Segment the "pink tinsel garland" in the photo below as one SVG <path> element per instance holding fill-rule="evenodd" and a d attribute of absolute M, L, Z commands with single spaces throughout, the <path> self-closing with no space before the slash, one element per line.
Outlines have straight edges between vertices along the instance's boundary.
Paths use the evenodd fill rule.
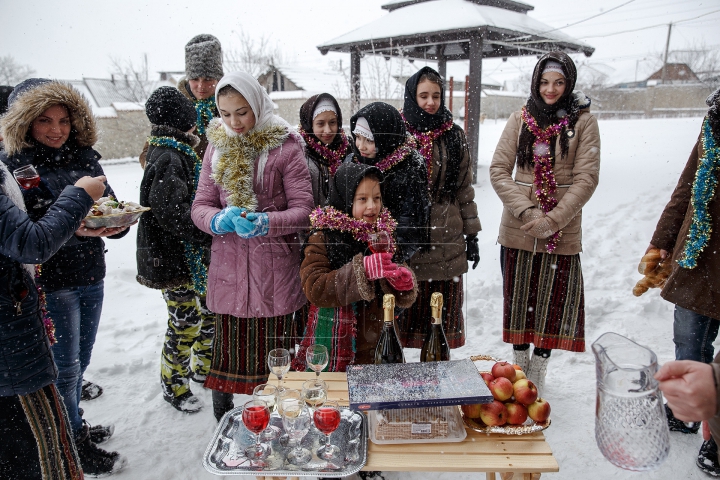
<path fill-rule="evenodd" d="M 363 242 L 369 242 L 372 234 L 383 231 L 392 236 L 397 224 L 386 208 L 382 208 L 375 223 L 371 224 L 364 221 L 353 218 L 331 206 L 325 207 L 318 207 L 310 214 L 311 228 L 320 230 L 327 229 L 351 233 L 356 240 Z M 390 253 L 394 253 L 395 247 L 393 242 Z"/>
<path fill-rule="evenodd" d="M 299 125 L 298 131 L 308 146 L 312 149 L 328 162 L 330 174 L 334 175 L 338 167 L 339 167 L 348 151 L 349 147 L 349 143 L 342 128 L 339 129 L 337 135 L 341 135 L 342 141 L 337 150 L 334 150 L 325 145 L 309 134 Z"/>
<path fill-rule="evenodd" d="M 415 140 L 412 136 L 408 135 L 404 143 L 398 147 L 395 151 L 374 165 L 384 173 L 385 172 L 399 163 L 415 149 Z M 359 163 L 356 158 L 354 162 Z"/>
<path fill-rule="evenodd" d="M 47 310 L 46 298 L 45 294 L 40 285 L 39 282 L 36 281 L 36 287 L 38 295 L 38 299 L 42 318 L 49 340 L 51 346 L 56 343 L 55 330 L 54 324 Z M 40 278 L 41 270 L 41 265 L 36 265 L 35 270 L 36 280 Z"/>
<path fill-rule="evenodd" d="M 539 127 L 536 121 L 524 106 L 520 115 L 530 132 L 535 136 L 533 147 L 534 177 L 535 193 L 541 208 L 546 215 L 557 205 L 558 201 L 553 195 L 557 190 L 557 185 L 552 165 L 550 143 L 553 137 L 557 136 L 569 123 L 569 118 L 564 116 L 559 123 L 548 126 L 544 131 Z M 551 235 L 546 245 L 548 253 L 553 253 L 563 232 L 559 231 Z"/>
<path fill-rule="evenodd" d="M 420 154 L 424 157 L 427 169 L 428 187 L 430 187 L 429 184 L 432 172 L 432 156 L 433 144 L 436 139 L 444 133 L 452 128 L 454 124 L 453 120 L 451 119 L 445 122 L 439 127 L 436 129 L 425 132 L 421 132 L 410 125 L 402 112 L 400 113 L 405 122 L 406 128 L 411 135 L 415 138 L 418 147 L 417 149 Z"/>

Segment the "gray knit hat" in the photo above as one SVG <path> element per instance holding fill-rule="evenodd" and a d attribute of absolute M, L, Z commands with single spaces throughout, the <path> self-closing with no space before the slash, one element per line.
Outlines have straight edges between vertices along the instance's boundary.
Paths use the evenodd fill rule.
<path fill-rule="evenodd" d="M 215 36 L 208 34 L 200 34 L 191 39 L 185 46 L 186 75 L 188 79 L 192 79 L 202 77 L 206 78 L 219 79 L 223 77 L 222 58 L 221 44 Z"/>

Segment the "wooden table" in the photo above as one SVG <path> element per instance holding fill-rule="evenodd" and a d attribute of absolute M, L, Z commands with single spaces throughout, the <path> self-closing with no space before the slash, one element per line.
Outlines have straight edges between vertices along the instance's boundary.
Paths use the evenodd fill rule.
<path fill-rule="evenodd" d="M 390 444 L 378 445 L 369 440 L 367 462 L 363 470 L 370 471 L 431 471 L 454 472 L 486 472 L 486 480 L 496 480 L 496 473 L 501 480 L 517 479 L 530 480 L 538 479 L 543 472 L 559 472 L 559 466 L 542 432 L 528 435 L 513 435 L 483 434 L 467 428 L 467 438 L 461 442 L 401 444 Z M 349 399 L 346 374 L 341 372 L 321 373 L 321 377 L 328 385 L 328 398 L 338 401 L 341 405 L 349 405 Z M 285 378 L 285 387 L 300 389 L 303 381 L 315 377 L 314 372 L 290 372 Z"/>

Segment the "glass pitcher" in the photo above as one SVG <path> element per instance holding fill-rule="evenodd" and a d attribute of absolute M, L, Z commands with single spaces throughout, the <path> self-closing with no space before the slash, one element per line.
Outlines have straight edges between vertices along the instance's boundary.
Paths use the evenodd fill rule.
<path fill-rule="evenodd" d="M 614 465 L 631 471 L 647 471 L 657 468 L 669 454 L 669 431 L 661 394 L 654 376 L 658 369 L 657 357 L 654 352 L 619 334 L 608 332 L 599 337 L 592 345 L 596 360 L 597 389 L 595 435 L 597 444 L 602 454 Z"/>

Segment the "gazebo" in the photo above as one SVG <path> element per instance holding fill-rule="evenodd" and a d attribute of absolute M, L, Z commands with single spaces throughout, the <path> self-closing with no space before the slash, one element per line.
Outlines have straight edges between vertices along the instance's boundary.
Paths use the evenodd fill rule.
<path fill-rule="evenodd" d="M 481 97 L 482 58 L 540 55 L 553 50 L 562 50 L 568 53 L 583 53 L 587 56 L 592 55 L 594 48 L 528 16 L 533 6 L 513 0 L 393 0 L 381 7 L 390 13 L 377 20 L 318 46 L 323 55 L 331 51 L 350 53 L 351 107 L 353 113 L 359 109 L 360 97 L 360 58 L 367 54 L 404 57 L 412 61 L 416 59 L 437 61 L 439 73 L 446 78 L 446 61 L 469 60 L 469 83 L 466 115 L 468 119 L 467 137 L 476 175 L 478 150 Z"/>

